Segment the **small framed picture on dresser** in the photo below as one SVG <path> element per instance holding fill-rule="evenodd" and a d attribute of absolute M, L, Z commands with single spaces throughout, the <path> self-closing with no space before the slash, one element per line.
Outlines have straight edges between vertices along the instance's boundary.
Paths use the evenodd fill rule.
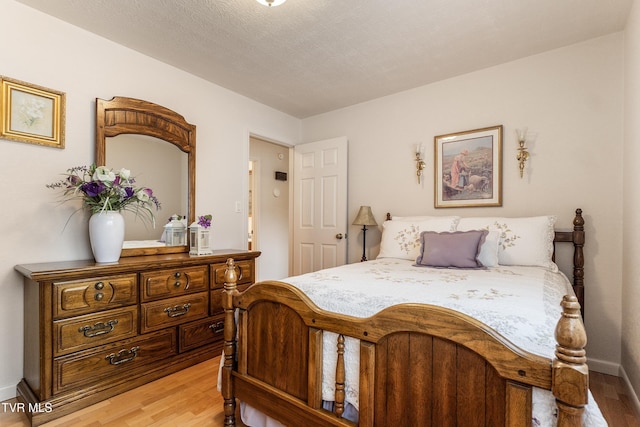
<path fill-rule="evenodd" d="M 65 135 L 65 93 L 24 82 L 0 76 L 0 92 L 1 96 L 0 111 L 0 138 L 64 149 Z"/>
<path fill-rule="evenodd" d="M 502 135 L 503 125 L 436 136 L 434 140 L 435 145 L 434 162 L 435 179 L 434 204 L 435 208 L 472 207 L 485 206 L 502 206 Z"/>

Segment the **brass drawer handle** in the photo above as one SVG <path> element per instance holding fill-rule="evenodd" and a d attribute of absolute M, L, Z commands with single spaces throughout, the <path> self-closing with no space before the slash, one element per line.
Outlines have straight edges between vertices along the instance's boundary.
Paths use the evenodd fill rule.
<path fill-rule="evenodd" d="M 220 333 L 224 331 L 224 321 L 221 321 L 210 325 L 209 327 L 215 334 Z"/>
<path fill-rule="evenodd" d="M 101 281 L 94 283 L 94 289 L 98 291 L 100 291 L 104 289 L 104 283 Z M 94 296 L 95 301 L 102 301 L 104 298 L 104 294 L 101 292 L 97 292 Z"/>
<path fill-rule="evenodd" d="M 120 351 L 116 354 L 112 353 L 106 356 L 105 359 L 108 360 L 111 365 L 120 365 L 120 364 L 132 361 L 137 357 L 140 346 L 136 346 L 128 350 L 124 349 Z"/>
<path fill-rule="evenodd" d="M 118 322 L 116 318 L 105 323 L 103 322 L 99 322 L 95 323 L 93 327 L 88 325 L 79 328 L 78 331 L 84 334 L 84 336 L 90 338 L 110 333 L 114 330 L 115 326 Z"/>
<path fill-rule="evenodd" d="M 181 305 L 177 305 L 173 307 L 168 307 L 164 309 L 164 312 L 166 312 L 168 316 L 172 318 L 180 316 L 187 314 L 191 306 L 190 302 L 185 304 Z"/>
<path fill-rule="evenodd" d="M 178 288 L 182 285 L 182 281 L 180 279 L 184 277 L 186 281 L 184 289 L 185 291 L 189 289 L 190 287 L 190 281 L 189 276 L 188 274 L 184 274 L 178 271 L 173 274 L 173 277 L 177 280 L 174 282 L 174 286 L 176 289 Z"/>

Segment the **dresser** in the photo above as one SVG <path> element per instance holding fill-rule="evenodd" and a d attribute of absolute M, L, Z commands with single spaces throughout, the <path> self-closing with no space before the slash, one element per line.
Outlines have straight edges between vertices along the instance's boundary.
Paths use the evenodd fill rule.
<path fill-rule="evenodd" d="M 221 354 L 223 343 L 224 316 L 221 304 L 226 260 L 232 256 L 238 269 L 240 291 L 255 282 L 255 259 L 261 252 L 237 250 L 216 250 L 211 256 L 190 256 L 186 253 L 122 258 L 115 264 L 97 264 L 92 260 L 19 265 L 15 267 L 24 277 L 24 377 L 17 387 L 18 399 L 24 403 L 32 425 L 36 426 L 110 397 Z M 202 381 L 217 381 L 207 377 Z"/>

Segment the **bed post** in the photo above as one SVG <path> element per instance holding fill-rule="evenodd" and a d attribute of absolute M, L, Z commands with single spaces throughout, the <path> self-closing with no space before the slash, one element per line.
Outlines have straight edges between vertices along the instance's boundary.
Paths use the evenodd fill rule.
<path fill-rule="evenodd" d="M 575 296 L 565 295 L 561 304 L 563 308 L 562 315 L 556 327 L 555 334 L 557 344 L 552 369 L 552 391 L 555 397 L 558 408 L 558 427 L 577 427 L 582 426 L 582 415 L 588 400 L 588 367 L 586 363 L 586 353 L 584 349 L 587 342 L 586 332 L 581 318 L 579 302 Z"/>
<path fill-rule="evenodd" d="M 573 288 L 581 308 L 582 317 L 584 314 L 584 256 L 583 249 L 585 241 L 584 220 L 582 216 L 582 211 L 579 207 L 575 212 L 575 217 L 573 221 L 574 228 L 573 231 L 574 255 L 573 262 L 574 266 L 573 273 Z"/>
<path fill-rule="evenodd" d="M 344 359 L 345 347 L 345 339 L 344 335 L 340 334 L 337 341 L 337 360 L 336 367 L 335 390 L 335 403 L 334 407 L 336 415 L 341 418 L 343 416 L 345 407 L 345 363 Z"/>
<path fill-rule="evenodd" d="M 224 426 L 231 427 L 236 426 L 235 413 L 236 405 L 234 393 L 235 393 L 232 376 L 235 355 L 236 343 L 236 328 L 233 301 L 233 295 L 237 293 L 236 287 L 238 278 L 234 259 L 228 258 L 224 278 L 224 286 L 222 304 L 225 313 L 224 326 L 224 361 L 222 373 L 222 395 L 224 399 Z"/>

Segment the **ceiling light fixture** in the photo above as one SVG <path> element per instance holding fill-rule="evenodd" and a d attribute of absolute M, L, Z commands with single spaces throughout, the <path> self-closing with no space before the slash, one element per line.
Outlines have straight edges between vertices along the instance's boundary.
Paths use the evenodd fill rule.
<path fill-rule="evenodd" d="M 272 6 L 278 6 L 284 3 L 287 0 L 257 0 L 260 4 L 271 7 Z"/>

